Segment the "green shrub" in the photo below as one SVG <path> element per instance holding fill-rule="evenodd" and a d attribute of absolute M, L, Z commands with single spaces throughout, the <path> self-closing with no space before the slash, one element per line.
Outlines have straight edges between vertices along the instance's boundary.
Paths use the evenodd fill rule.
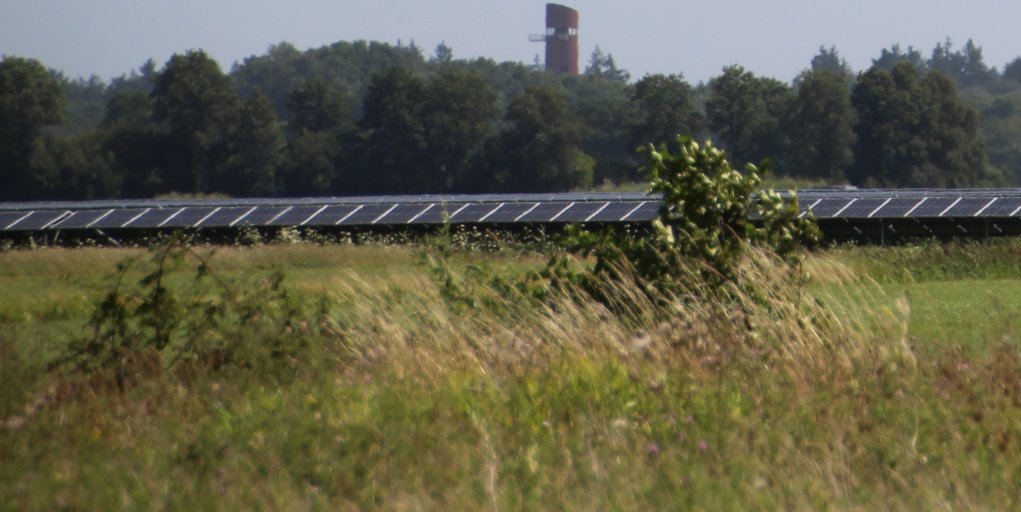
<path fill-rule="evenodd" d="M 207 256 L 199 253 L 182 236 L 172 236 L 150 250 L 148 258 L 135 257 L 119 264 L 114 284 L 97 306 L 89 322 L 90 334 L 69 344 L 68 354 L 61 362 L 85 373 L 109 377 L 121 388 L 139 376 L 189 365 L 215 370 L 223 368 L 265 367 L 276 361 L 290 361 L 299 357 L 308 337 L 314 334 L 317 323 L 308 321 L 314 316 L 302 302 L 295 299 L 283 284 L 283 273 L 278 273 L 225 280 L 211 272 Z"/>
<path fill-rule="evenodd" d="M 679 151 L 673 154 L 664 146 L 647 148 L 646 172 L 651 182 L 650 192 L 663 194 L 663 203 L 651 234 L 642 235 L 617 229 L 597 232 L 576 228 L 571 232 L 570 241 L 575 251 L 584 256 L 595 256 L 596 262 L 591 271 L 576 272 L 563 255 L 552 260 L 543 276 L 555 288 L 565 281 L 578 284 L 605 300 L 614 283 L 626 279 L 636 279 L 648 294 L 661 298 L 698 294 L 725 294 L 729 284 L 739 284 L 737 269 L 750 245 L 763 247 L 793 266 L 800 264 L 799 246 L 818 242 L 820 233 L 812 217 L 800 217 L 796 196 L 785 199 L 771 189 L 761 190 L 760 170 L 750 163 L 743 173 L 733 169 L 722 151 L 708 142 L 702 145 L 687 137 L 679 137 Z"/>
<path fill-rule="evenodd" d="M 646 172 L 651 182 L 651 192 L 663 194 L 663 204 L 650 233 L 623 226 L 594 232 L 575 225 L 567 229 L 566 244 L 571 250 L 553 255 L 545 268 L 513 281 L 474 266 L 463 277 L 453 272 L 446 263 L 450 244 L 435 247 L 428 261 L 448 303 L 469 309 L 496 303 L 506 311 L 507 304 L 528 305 L 548 301 L 556 294 L 576 294 L 583 301 L 594 298 L 619 315 L 648 314 L 631 293 L 637 287 L 652 301 L 666 306 L 686 297 L 721 299 L 718 303 L 757 297 L 755 283 L 743 278 L 739 269 L 750 247 L 759 247 L 788 264 L 787 270 L 799 268 L 801 259 L 800 246 L 817 242 L 821 234 L 812 217 L 800 217 L 796 195 L 785 199 L 771 189 L 760 191 L 759 169 L 749 164 L 743 173 L 732 168 L 722 151 L 707 143 L 701 146 L 690 138 L 679 137 L 679 151 L 671 154 L 665 146 L 647 148 Z M 576 259 L 595 257 L 594 266 Z M 799 279 L 800 273 L 789 273 Z"/>

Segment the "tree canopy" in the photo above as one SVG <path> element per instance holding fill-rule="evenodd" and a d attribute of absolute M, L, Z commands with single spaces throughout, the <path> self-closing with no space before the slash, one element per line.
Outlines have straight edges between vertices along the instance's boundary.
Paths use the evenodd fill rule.
<path fill-rule="evenodd" d="M 717 136 L 735 161 L 748 162 L 759 162 L 782 154 L 786 140 L 780 128 L 793 95 L 790 87 L 776 79 L 758 77 L 740 66 L 727 66 L 722 75 L 709 82 L 710 96 L 706 104 L 706 115 L 709 127 Z"/>
<path fill-rule="evenodd" d="M 981 46 L 970 40 L 958 48 L 947 38 L 928 52 L 895 44 L 882 50 L 869 69 L 856 75 L 834 46 L 821 46 L 789 84 L 731 65 L 706 83 L 690 84 L 681 74 L 645 76 L 634 81 L 609 52 L 596 48 L 583 75 L 573 76 L 547 72 L 538 65 L 456 57 L 454 49 L 442 43 L 427 57 L 414 45 L 353 41 L 302 50 L 284 42 L 238 63 L 227 73 L 201 49 L 177 54 L 161 65 L 151 60 L 106 84 L 96 77 L 70 79 L 29 58 L 5 57 L 0 62 L 0 200 L 147 197 L 171 192 L 244 196 L 559 191 L 641 180 L 637 148 L 651 143 L 676 149 L 677 134 L 715 139 L 734 162 L 774 161 L 774 172 L 817 183 L 899 186 L 1021 185 L 1021 56 L 998 69 L 985 63 Z"/>
<path fill-rule="evenodd" d="M 857 142 L 856 161 L 850 173 L 851 182 L 863 185 L 890 186 L 961 187 L 980 182 L 985 165 L 984 143 L 978 131 L 978 116 L 975 110 L 961 100 L 953 83 L 939 71 L 925 73 L 909 62 L 900 62 L 889 71 L 875 67 L 862 75 L 851 97 L 859 116 L 856 126 Z"/>
<path fill-rule="evenodd" d="M 0 199 L 10 200 L 42 198 L 47 188 L 55 187 L 55 177 L 33 168 L 33 159 L 43 157 L 43 131 L 45 127 L 59 123 L 62 119 L 62 108 L 65 101 L 60 86 L 41 63 L 35 60 L 12 57 L 4 57 L 0 64 Z"/>

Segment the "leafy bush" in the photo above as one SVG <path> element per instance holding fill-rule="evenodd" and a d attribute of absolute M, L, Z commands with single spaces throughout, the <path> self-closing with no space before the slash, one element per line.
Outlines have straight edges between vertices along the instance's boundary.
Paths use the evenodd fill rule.
<path fill-rule="evenodd" d="M 698 283 L 699 293 L 715 293 L 737 280 L 736 269 L 750 245 L 762 246 L 793 266 L 800 262 L 799 247 L 819 241 L 820 233 L 812 218 L 800 217 L 796 196 L 785 199 L 771 189 L 760 190 L 761 181 L 758 168 L 749 163 L 744 173 L 733 169 L 722 151 L 708 142 L 702 145 L 687 137 L 679 137 L 679 152 L 671 153 L 665 145 L 647 148 L 647 162 L 644 168 L 651 182 L 651 192 L 663 194 L 663 202 L 659 215 L 653 222 L 653 233 L 643 236 L 615 231 L 596 233 L 575 229 L 572 240 L 574 248 L 585 256 L 595 255 L 596 263 L 592 272 L 575 278 L 591 290 L 606 289 L 607 280 L 618 281 L 626 275 L 639 279 L 648 293 L 669 296 L 689 294 L 693 284 Z M 562 276 L 566 267 L 563 261 L 551 262 L 550 270 L 559 269 Z M 697 268 L 698 277 L 691 274 L 691 268 Z"/>
<path fill-rule="evenodd" d="M 574 225 L 565 237 L 570 250 L 553 255 L 543 270 L 531 272 L 514 282 L 480 267 L 470 267 L 463 277 L 452 271 L 446 261 L 450 250 L 435 250 L 428 261 L 448 303 L 469 309 L 498 303 L 505 312 L 508 303 L 528 306 L 550 301 L 553 296 L 566 293 L 584 301 L 594 298 L 619 315 L 645 315 L 650 309 L 637 305 L 649 299 L 663 305 L 677 305 L 677 298 L 709 296 L 710 302 L 725 304 L 731 299 L 765 297 L 768 293 L 755 293 L 755 283 L 738 270 L 751 247 L 758 247 L 788 265 L 781 272 L 799 268 L 801 259 L 800 246 L 817 242 L 821 234 L 812 217 L 800 217 L 796 196 L 785 199 L 771 189 L 760 190 L 759 168 L 749 164 L 743 173 L 732 168 L 722 151 L 707 143 L 701 146 L 688 137 L 679 137 L 679 151 L 672 154 L 665 145 L 647 148 L 648 161 L 643 169 L 648 175 L 653 193 L 662 193 L 663 205 L 650 233 L 626 227 L 592 231 Z M 632 293 L 637 287 L 646 295 L 640 301 Z M 592 267 L 576 259 L 595 257 Z M 769 258 L 752 258 L 760 263 Z"/>
<path fill-rule="evenodd" d="M 121 388 L 140 375 L 193 364 L 215 371 L 225 367 L 263 367 L 274 361 L 290 361 L 299 356 L 308 336 L 315 334 L 316 322 L 307 321 L 312 315 L 302 303 L 294 298 L 283 284 L 283 274 L 275 273 L 262 277 L 225 280 L 211 272 L 207 257 L 197 252 L 183 236 L 172 236 L 153 248 L 148 259 L 136 258 L 119 263 L 114 285 L 97 306 L 89 322 L 91 334 L 70 344 L 68 354 L 62 362 L 87 373 L 108 376 Z M 142 275 L 135 283 L 131 281 L 140 271 Z"/>

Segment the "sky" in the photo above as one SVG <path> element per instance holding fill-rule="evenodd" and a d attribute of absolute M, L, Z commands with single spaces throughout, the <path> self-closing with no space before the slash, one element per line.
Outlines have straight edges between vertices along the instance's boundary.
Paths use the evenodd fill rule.
<path fill-rule="evenodd" d="M 452 47 L 456 58 L 488 57 L 500 61 L 530 62 L 543 51 L 542 44 L 529 42 L 528 35 L 544 32 L 545 0 L 373 0 L 0 0 L 0 55 L 35 58 L 71 77 L 97 75 L 106 80 L 137 68 L 151 57 L 160 65 L 175 53 L 201 48 L 218 60 L 225 70 L 249 56 L 263 54 L 271 45 L 286 41 L 301 49 L 360 39 L 393 43 L 414 41 L 428 56 L 441 41 Z M 834 2 L 823 0 L 744 0 L 687 2 L 666 0 L 570 0 L 560 2 L 580 11 L 581 67 L 597 45 L 636 79 L 649 73 L 680 73 L 694 83 L 718 76 L 725 65 L 738 64 L 758 74 L 789 81 L 805 68 L 821 46 L 834 46 L 856 71 L 866 69 L 881 50 L 895 43 L 920 49 L 926 57 L 934 46 L 949 36 L 959 48 L 970 38 L 983 47 L 986 63 L 999 68 L 1021 54 L 1021 2 L 1004 0 L 865 0 Z"/>

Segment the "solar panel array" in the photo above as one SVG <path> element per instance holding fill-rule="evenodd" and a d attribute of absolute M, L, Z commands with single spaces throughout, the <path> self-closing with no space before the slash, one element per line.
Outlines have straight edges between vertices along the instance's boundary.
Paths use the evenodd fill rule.
<path fill-rule="evenodd" d="M 519 224 L 647 222 L 654 218 L 660 206 L 659 197 L 642 194 L 546 194 L 542 195 L 433 196 L 303 199 L 285 200 L 149 201 L 62 203 L 16 203 L 0 204 L 0 231 L 80 230 L 85 229 L 141 229 L 271 227 L 383 226 L 457 224 Z"/>
<path fill-rule="evenodd" d="M 853 219 L 938 218 L 960 218 L 975 217 L 1008 218 L 1017 217 L 1021 210 L 1021 195 L 990 195 L 969 196 L 957 194 L 937 194 L 918 196 L 889 195 L 876 197 L 871 195 L 853 196 L 844 193 L 837 197 L 817 194 L 804 194 L 799 197 L 799 205 L 804 213 L 810 212 L 818 219 L 836 218 Z"/>
<path fill-rule="evenodd" d="M 447 222 L 454 224 L 502 225 L 587 223 L 646 223 L 656 217 L 661 204 L 660 196 L 642 194 L 573 193 L 565 194 L 412 196 L 391 196 L 336 198 L 250 199 L 175 201 L 143 200 L 115 201 L 12 203 L 0 204 L 0 232 L 30 232 L 100 230 L 228 229 L 242 227 L 378 227 L 438 225 Z M 815 189 L 798 192 L 801 215 L 813 214 L 827 234 L 881 236 L 909 233 L 918 235 L 948 233 L 1014 233 L 1011 221 L 1017 221 L 1017 232 L 1021 235 L 1021 189 L 923 190 Z"/>

